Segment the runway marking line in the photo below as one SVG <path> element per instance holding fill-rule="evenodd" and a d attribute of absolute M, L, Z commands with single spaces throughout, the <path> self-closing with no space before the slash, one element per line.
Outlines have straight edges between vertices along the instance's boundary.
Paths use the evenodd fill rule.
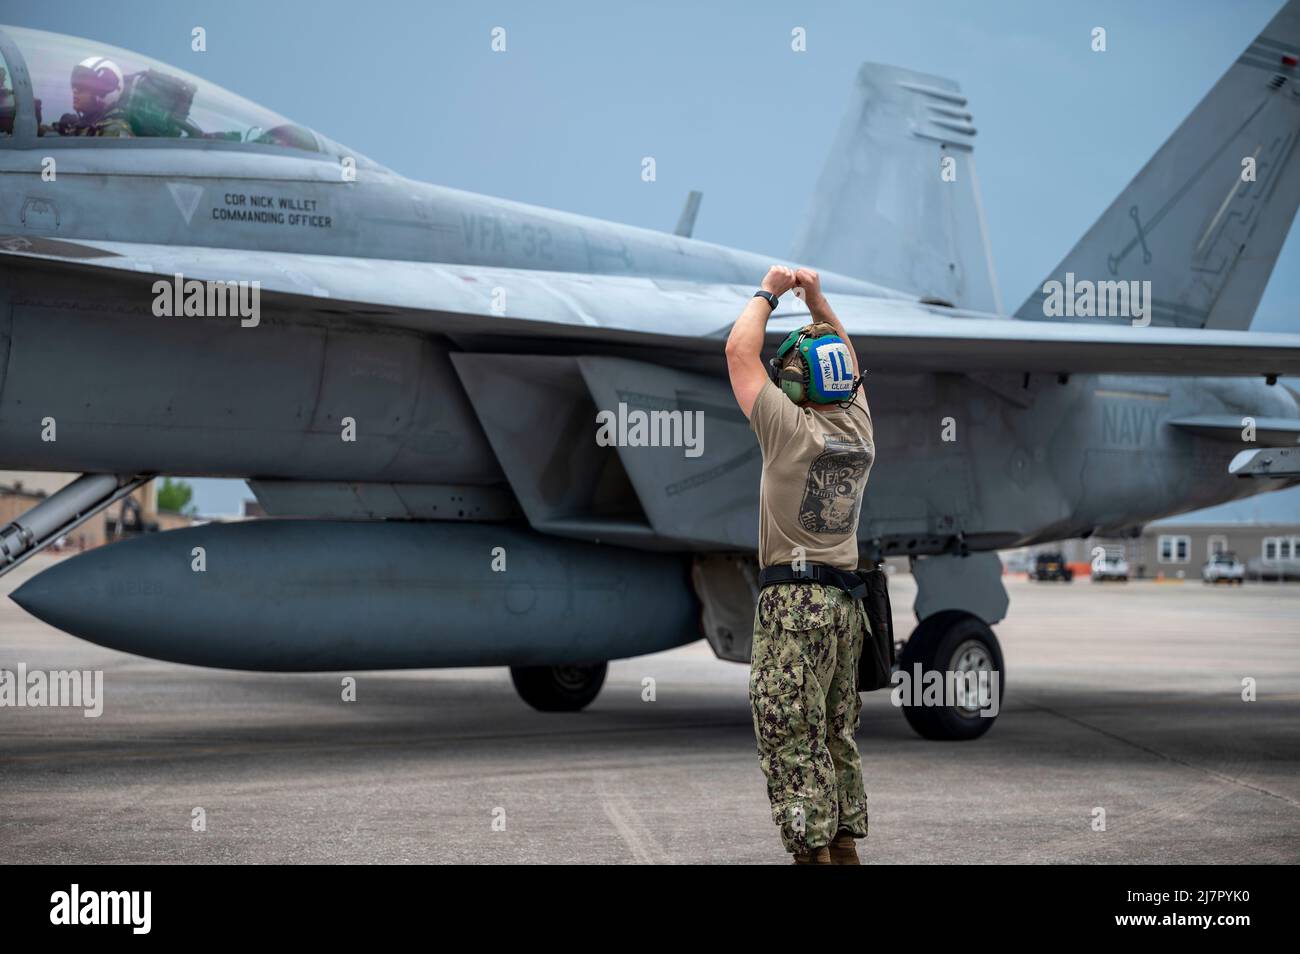
<path fill-rule="evenodd" d="M 1031 708 L 1036 708 L 1106 737 L 1130 746 L 1153 756 L 1236 785 L 1283 802 L 1300 809 L 1300 802 L 1285 795 L 1210 768 L 1189 762 L 1097 726 L 1041 703 L 1026 700 Z"/>

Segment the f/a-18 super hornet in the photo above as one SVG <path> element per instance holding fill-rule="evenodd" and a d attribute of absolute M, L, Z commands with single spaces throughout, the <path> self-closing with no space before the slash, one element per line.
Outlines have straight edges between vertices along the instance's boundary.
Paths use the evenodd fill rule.
<path fill-rule="evenodd" d="M 26 29 L 2 28 L 0 111 L 0 467 L 83 474 L 0 532 L 0 567 L 11 568 L 156 474 L 245 478 L 271 519 L 201 526 L 125 540 L 52 565 L 12 594 L 23 608 L 60 629 L 105 646 L 164 660 L 249 670 L 310 671 L 508 665 L 523 699 L 543 710 L 579 709 L 597 696 L 608 662 L 706 638 L 719 658 L 748 661 L 755 592 L 760 450 L 726 383 L 723 340 L 773 259 L 690 238 L 699 197 L 691 196 L 675 232 L 657 232 L 411 181 L 322 136 L 182 71 L 106 44 Z M 1003 659 L 992 628 L 1008 610 L 996 549 L 1097 534 L 1122 534 L 1160 517 L 1296 483 L 1300 402 L 1277 376 L 1300 372 L 1300 336 L 1247 330 L 1298 206 L 1300 0 L 1290 0 L 1028 300 L 1006 315 L 991 267 L 972 154 L 976 128 L 955 82 L 891 66 L 863 65 L 789 262 L 813 267 L 858 350 L 876 423 L 876 459 L 859 522 L 862 564 L 906 555 L 917 581 L 916 625 L 899 659 L 905 672 L 1001 672 Z M 991 725 L 985 700 L 947 697 L 947 705 L 904 705 L 909 722 L 927 737 L 973 738 Z M 770 321 L 771 347 L 809 319 L 802 301 L 786 295 Z"/>

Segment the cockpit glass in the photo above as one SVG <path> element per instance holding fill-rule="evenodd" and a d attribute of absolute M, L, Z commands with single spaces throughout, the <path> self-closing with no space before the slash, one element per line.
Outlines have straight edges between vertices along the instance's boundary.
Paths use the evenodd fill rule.
<path fill-rule="evenodd" d="M 38 135 L 48 137 L 150 138 L 195 139 L 272 145 L 316 152 L 322 151 L 322 144 L 311 130 L 293 123 L 256 104 L 176 68 L 124 50 L 89 40 L 22 28 L 5 27 L 26 61 L 36 100 Z M 3 97 L 0 93 L 0 125 L 3 121 Z"/>
<path fill-rule="evenodd" d="M 4 58 L 0 52 L 0 137 L 8 137 L 13 135 L 16 116 L 16 102 L 13 90 L 12 78 L 9 67 Z"/>

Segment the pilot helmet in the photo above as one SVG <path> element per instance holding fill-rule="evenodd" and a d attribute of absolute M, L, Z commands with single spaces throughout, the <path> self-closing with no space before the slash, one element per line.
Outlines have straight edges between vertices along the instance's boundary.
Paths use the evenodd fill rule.
<path fill-rule="evenodd" d="M 101 56 L 92 56 L 83 60 L 73 68 L 71 84 L 74 88 L 81 88 L 92 94 L 100 108 L 106 110 L 112 107 L 117 101 L 123 90 L 124 78 L 120 69 L 113 61 Z"/>
<path fill-rule="evenodd" d="M 769 372 L 773 380 L 788 398 L 797 404 L 808 402 L 827 404 L 851 401 L 861 381 L 853 376 L 853 359 L 847 345 L 830 324 L 819 322 L 807 325 L 791 333 L 780 346 L 775 357 L 769 363 Z"/>

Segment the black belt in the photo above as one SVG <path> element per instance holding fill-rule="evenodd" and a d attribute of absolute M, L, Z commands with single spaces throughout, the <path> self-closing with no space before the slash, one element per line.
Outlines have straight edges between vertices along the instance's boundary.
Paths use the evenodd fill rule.
<path fill-rule="evenodd" d="M 760 588 L 781 583 L 814 583 L 836 587 L 847 593 L 855 600 L 861 599 L 866 595 L 867 585 L 856 572 L 843 570 L 829 565 L 814 563 L 808 563 L 797 569 L 792 565 L 772 565 L 761 570 L 759 576 Z"/>

